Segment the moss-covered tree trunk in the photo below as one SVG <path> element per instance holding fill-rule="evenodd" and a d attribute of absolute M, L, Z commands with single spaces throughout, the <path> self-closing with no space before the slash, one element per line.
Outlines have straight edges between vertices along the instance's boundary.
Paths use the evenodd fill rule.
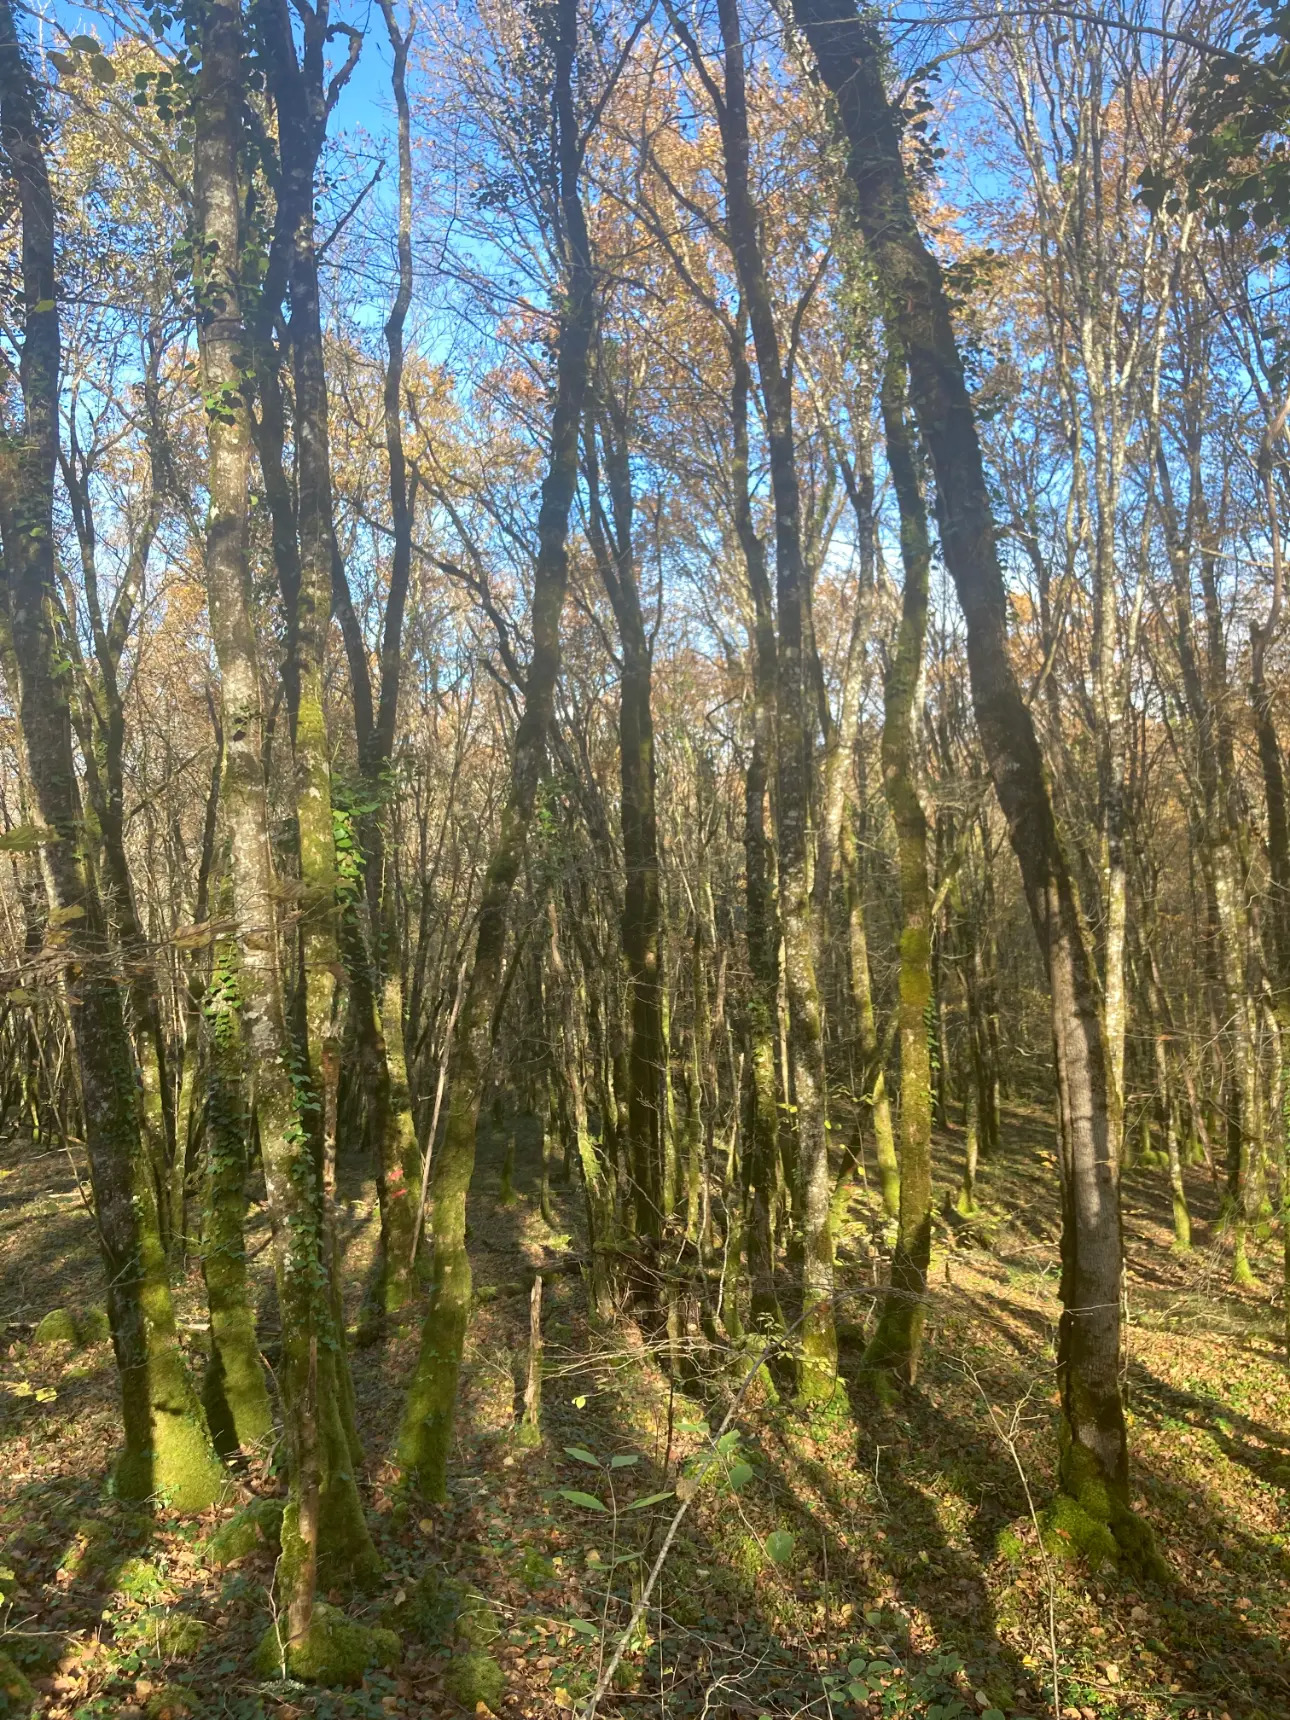
<path fill-rule="evenodd" d="M 391 566 L 381 637 L 379 694 L 373 699 L 366 642 L 354 616 L 346 574 L 338 556 L 334 562 L 334 593 L 349 665 L 364 806 L 355 824 L 363 865 L 364 898 L 350 907 L 345 954 L 359 1057 L 376 1159 L 381 1231 L 378 1276 L 371 1304 L 383 1316 L 408 1311 L 416 1290 L 416 1193 L 421 1168 L 404 1043 L 402 986 L 392 955 L 384 830 L 402 676 L 403 628 L 411 569 L 414 498 L 403 441 L 401 392 L 404 368 L 404 330 L 413 292 L 411 120 L 405 77 L 412 32 L 399 30 L 392 0 L 380 0 L 392 56 L 391 81 L 397 124 L 398 180 L 397 288 L 384 329 L 388 354 L 383 383 L 383 409 L 392 531 Z"/>
<path fill-rule="evenodd" d="M 125 843 L 125 713 L 118 674 L 161 514 L 162 490 L 155 439 L 161 341 L 152 329 L 141 390 L 150 432 L 152 470 L 145 509 L 111 610 L 105 617 L 100 595 L 97 559 L 97 535 L 91 489 L 92 457 L 79 449 L 74 419 L 69 429 L 70 444 L 61 464 L 78 543 L 96 670 L 86 703 L 86 720 L 77 724 L 86 766 L 86 787 L 98 827 L 102 861 L 98 879 L 112 932 L 123 953 L 130 1021 L 138 1065 L 143 1142 L 153 1169 L 158 1218 L 168 1255 L 174 1252 L 172 1193 L 176 1150 L 176 1123 L 154 956 L 141 924 Z"/>
<path fill-rule="evenodd" d="M 209 1050 L 205 1195 L 202 1236 L 202 1264 L 211 1322 L 211 1347 L 203 1393 L 215 1441 L 226 1454 L 239 1449 L 248 1456 L 265 1456 L 273 1433 L 274 1419 L 257 1338 L 254 1309 L 247 1283 L 245 1233 L 250 1118 L 246 1106 L 246 1073 L 243 1062 L 236 944 L 221 941 L 205 1000 Z"/>
<path fill-rule="evenodd" d="M 334 1083 L 339 1061 L 337 986 L 340 971 L 337 862 L 324 679 L 336 550 L 333 516 L 327 392 L 315 239 L 315 176 L 329 108 L 323 77 L 326 8 L 306 20 L 302 64 L 298 62 L 288 5 L 274 1 L 261 9 L 269 85 L 277 112 L 280 179 L 271 271 L 281 256 L 289 307 L 288 333 L 292 381 L 298 559 L 295 624 L 294 706 L 291 710 L 295 812 L 300 872 L 298 910 L 307 1078 L 315 1087 L 315 1134 L 321 1135 L 335 1105 Z M 318 1138 L 314 1146 L 320 1162 L 329 1144 Z"/>
<path fill-rule="evenodd" d="M 50 910 L 47 944 L 62 951 L 97 1223 L 108 1286 L 108 1310 L 122 1391 L 126 1448 L 117 1469 L 117 1486 L 129 1498 L 162 1497 L 184 1512 L 199 1512 L 219 1497 L 224 1481 L 204 1416 L 180 1353 L 158 1216 L 153 1170 L 142 1145 L 136 1069 L 103 907 L 88 862 L 62 656 L 54 621 L 57 601 L 52 492 L 58 452 L 58 398 L 61 354 L 55 266 L 55 210 L 43 148 L 38 98 L 8 0 L 0 4 L 0 123 L 20 213 L 23 320 L 19 379 L 22 402 L 22 430 L 0 454 L 0 529 L 3 551 L 3 599 L 17 673 L 18 716 L 35 813 L 43 836 L 41 855 Z"/>
<path fill-rule="evenodd" d="M 868 1104 L 871 1115 L 879 1182 L 884 1211 L 890 1219 L 899 1214 L 900 1171 L 884 1067 L 885 1053 L 877 1031 L 877 1021 L 873 1001 L 860 862 L 848 807 L 840 832 L 839 848 L 846 890 L 850 984 L 862 1078 L 862 1101 Z"/>
<path fill-rule="evenodd" d="M 1172 1046 L 1174 1038 L 1172 1012 L 1161 980 L 1157 956 L 1156 879 L 1141 888 L 1141 931 L 1139 937 L 1146 1023 L 1152 1046 L 1152 1065 L 1155 1081 L 1155 1108 L 1164 1145 L 1170 1185 L 1176 1251 L 1186 1254 L 1191 1248 L 1191 1221 L 1184 1179 L 1177 1096 L 1178 1078 Z"/>
<path fill-rule="evenodd" d="M 979 1088 L 975 1080 L 969 1080 L 964 1098 L 964 1171 L 960 1194 L 956 1202 L 956 1209 L 963 1217 L 971 1217 L 977 1210 L 976 1188 L 979 1162 L 980 1118 L 980 1097 Z"/>
<path fill-rule="evenodd" d="M 1283 552 L 1275 475 L 1275 451 L 1283 436 L 1290 409 L 1290 397 L 1267 426 L 1259 458 L 1273 566 L 1273 591 L 1268 614 L 1262 624 L 1251 624 L 1251 703 L 1253 707 L 1266 806 L 1272 994 L 1269 1012 L 1275 1050 L 1273 1083 L 1273 1137 L 1277 1141 L 1283 1250 L 1282 1270 L 1285 1342 L 1290 1354 L 1290 809 L 1287 802 L 1284 760 L 1266 676 L 1266 652 L 1281 623 L 1284 597 Z"/>
<path fill-rule="evenodd" d="M 924 1317 L 932 1215 L 932 1089 L 926 1011 L 931 992 L 931 907 L 928 874 L 927 821 L 919 789 L 919 750 L 931 552 L 923 496 L 906 415 L 904 361 L 895 351 L 889 354 L 882 389 L 882 408 L 889 468 L 898 503 L 904 583 L 901 623 L 885 680 L 882 743 L 883 784 L 897 835 L 900 896 L 899 977 L 900 1076 L 899 1113 L 900 1194 L 898 1228 L 888 1296 L 865 1358 L 867 1367 L 886 1369 L 912 1383 L 917 1373 Z"/>
<path fill-rule="evenodd" d="M 1192 463 L 1197 498 L 1181 520 L 1165 461 L 1160 461 L 1160 515 L 1170 564 L 1174 601 L 1174 631 L 1185 703 L 1195 749 L 1197 793 L 1190 808 L 1194 849 L 1204 887 L 1210 930 L 1211 984 L 1217 1007 L 1215 1042 L 1222 1046 L 1226 1066 L 1229 1169 L 1226 1207 L 1233 1233 L 1233 1276 L 1238 1283 L 1252 1282 L 1246 1237 L 1258 1210 L 1259 1194 L 1255 1172 L 1261 1127 L 1257 1035 L 1247 969 L 1250 957 L 1251 931 L 1242 880 L 1241 794 L 1235 788 L 1236 769 L 1226 687 L 1227 663 L 1222 604 L 1213 576 L 1213 557 L 1205 540 L 1205 513 L 1198 466 Z M 1191 609 L 1198 560 L 1206 626 L 1198 632 Z M 1189 454 L 1199 442 L 1200 429 L 1188 423 Z"/>
<path fill-rule="evenodd" d="M 621 648 L 619 716 L 620 798 L 625 883 L 621 928 L 629 991 L 627 1158 L 632 1172 L 636 1238 L 646 1247 L 656 1246 L 673 1214 L 664 1189 L 665 1131 L 667 1127 L 666 1044 L 664 1032 L 663 913 L 658 845 L 652 694 L 652 643 L 641 608 L 633 539 L 633 501 L 629 437 L 629 377 L 617 374 L 609 352 L 599 347 L 592 385 L 596 401 L 588 423 L 589 534 L 598 570 L 617 623 Z"/>
<path fill-rule="evenodd" d="M 185 1231 L 189 1176 L 206 1148 L 202 1122 L 206 1108 L 205 1080 L 208 1073 L 207 1021 L 204 1007 L 211 960 L 204 939 L 184 954 L 183 1027 L 180 1081 L 175 1109 L 176 1144 L 170 1197 L 181 1229 Z M 214 746 L 203 823 L 200 857 L 192 907 L 192 924 L 204 927 L 210 912 L 211 877 L 214 867 L 223 763 L 223 737 L 214 700 L 209 701 L 214 730 Z M 245 1093 L 239 1102 L 245 1110 Z M 176 1265 L 182 1267 L 182 1259 L 176 1257 Z"/>
<path fill-rule="evenodd" d="M 732 481 L 735 524 L 752 602 L 752 667 L 749 696 L 751 743 L 745 777 L 744 830 L 746 924 L 751 984 L 747 1006 L 747 1036 L 751 1111 L 750 1146 L 743 1163 L 748 1214 L 746 1223 L 751 1321 L 754 1332 L 763 1336 L 782 1327 L 782 1316 L 775 1287 L 774 1214 L 779 1123 L 776 1059 L 779 929 L 775 881 L 773 822 L 770 807 L 776 700 L 776 646 L 772 598 L 764 546 L 754 526 L 750 497 L 748 408 L 751 379 L 746 353 L 746 321 L 741 315 L 730 344 L 731 365 Z"/>
<path fill-rule="evenodd" d="M 873 1002 L 864 916 L 863 882 L 851 820 L 854 799 L 853 760 L 869 640 L 873 629 L 876 567 L 873 455 L 866 400 L 863 405 L 861 438 L 855 466 L 838 454 L 856 521 L 859 558 L 859 577 L 836 722 L 832 717 L 818 650 L 812 649 L 814 677 L 825 737 L 820 825 L 814 886 L 817 953 L 822 965 L 833 942 L 833 890 L 835 865 L 840 873 L 850 985 L 861 1074 L 861 1105 L 869 1108 L 884 1209 L 892 1219 L 899 1211 L 899 1169 Z M 843 1210 L 860 1151 L 858 1138 L 855 1151 L 847 1152 L 834 1197 L 835 1214 Z"/>
<path fill-rule="evenodd" d="M 1093 1522 L 1110 1525 L 1126 1551 L 1141 1547 L 1142 1531 L 1130 1515 L 1127 1436 L 1120 1382 L 1121 1231 L 1109 1071 L 1096 979 L 1074 882 L 1057 829 L 1036 733 L 1007 650 L 1007 603 L 979 440 L 939 265 L 923 241 L 912 211 L 897 119 L 884 86 L 884 54 L 879 29 L 848 0 L 794 0 L 794 14 L 836 104 L 838 123 L 846 143 L 857 218 L 883 298 L 885 318 L 909 365 L 911 405 L 934 469 L 941 542 L 965 618 L 977 729 L 1020 864 L 1030 915 L 1048 971 L 1059 1096 L 1063 1213 L 1062 1269 L 1058 1372 L 1062 1411 L 1061 1484 Z"/>
<path fill-rule="evenodd" d="M 749 175 L 750 150 L 744 49 L 737 0 L 719 0 L 718 15 L 724 52 L 724 78 L 717 109 L 724 164 L 728 234 L 753 339 L 764 404 L 775 521 L 777 614 L 775 775 L 780 927 L 789 1018 L 787 1040 L 793 1107 L 795 1251 L 800 1272 L 799 1395 L 806 1402 L 831 1397 L 836 1385 L 837 1346 L 833 1307 L 834 1286 L 822 1012 L 816 980 L 810 868 L 810 812 L 815 761 L 810 675 L 809 590 L 802 545 L 801 509 L 793 428 L 791 379 L 784 364 Z"/>
<path fill-rule="evenodd" d="M 221 674 L 222 724 L 225 742 L 224 808 L 238 949 L 243 1041 L 264 1166 L 283 1334 L 280 1384 L 286 1425 L 290 1492 L 278 1578 L 286 1624 L 284 1652 L 288 1664 L 308 1652 L 316 1582 L 341 1583 L 369 1578 L 378 1564 L 359 1505 L 334 1371 L 336 1343 L 316 1139 L 317 1099 L 288 1031 L 281 965 L 280 891 L 272 859 L 263 766 L 263 693 L 251 598 L 248 552 L 250 454 L 248 342 L 241 307 L 241 205 L 239 166 L 244 65 L 238 0 L 217 0 L 203 16 L 202 59 L 194 152 L 196 225 L 201 244 L 199 343 L 208 422 L 210 516 L 206 560 L 211 627 Z"/>
<path fill-rule="evenodd" d="M 417 1362 L 407 1395 L 397 1448 L 397 1462 L 410 1483 L 428 1500 L 444 1499 L 471 1293 L 471 1270 L 466 1245 L 466 1201 L 474 1169 L 476 1127 L 490 1060 L 494 1010 L 499 996 L 511 897 L 523 860 L 546 752 L 560 662 L 560 621 L 567 585 L 569 516 L 578 479 L 578 455 L 595 313 L 594 280 L 589 239 L 579 191 L 581 152 L 574 93 L 577 25 L 576 0 L 557 0 L 553 22 L 551 107 L 553 123 L 551 182 L 561 213 L 563 278 L 556 347 L 556 386 L 548 470 L 542 488 L 531 613 L 532 646 L 523 689 L 523 707 L 513 746 L 510 786 L 482 890 L 475 947 L 456 1033 L 445 1130 L 431 1165 L 433 1276 Z"/>
<path fill-rule="evenodd" d="M 331 29 L 326 5 L 304 15 L 301 49 L 298 57 L 288 4 L 274 0 L 260 11 L 268 84 L 276 110 L 280 170 L 274 233 L 261 308 L 270 315 L 286 289 L 293 408 L 296 542 L 295 663 L 286 676 L 291 708 L 294 804 L 299 868 L 298 920 L 300 1065 L 297 1072 L 316 1186 L 319 1259 L 326 1287 L 326 1308 L 313 1311 L 320 1325 L 311 1381 L 320 1467 L 317 1538 L 320 1567 L 330 1584 L 367 1581 L 378 1562 L 364 1523 L 353 1465 L 361 1458 L 345 1342 L 344 1307 L 334 1225 L 335 1129 L 344 1001 L 339 939 L 338 870 L 325 691 L 325 661 L 337 561 L 328 426 L 328 402 L 315 234 L 315 179 L 329 112 L 355 61 L 356 42 L 342 68 L 328 80 L 324 60 Z"/>
<path fill-rule="evenodd" d="M 615 1257 L 618 1240 L 615 1227 L 613 1190 L 607 1164 L 592 1135 L 586 1100 L 586 1075 L 588 1058 L 585 980 L 577 973 L 566 976 L 562 991 L 560 1035 L 561 1077 L 569 1097 L 574 1150 L 587 1208 L 589 1249 L 591 1254 L 590 1291 L 592 1308 L 600 1319 L 609 1319 L 613 1313 L 615 1284 Z"/>

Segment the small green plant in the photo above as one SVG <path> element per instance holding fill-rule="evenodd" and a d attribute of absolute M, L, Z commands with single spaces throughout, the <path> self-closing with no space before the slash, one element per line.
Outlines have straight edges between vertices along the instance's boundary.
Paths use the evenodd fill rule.
<path fill-rule="evenodd" d="M 847 1660 L 826 1671 L 821 1677 L 830 1705 L 870 1704 L 877 1698 L 884 1720 L 955 1720 L 975 1712 L 974 1705 L 962 1694 L 963 1664 L 954 1654 L 942 1654 L 917 1667 L 902 1665 L 885 1645 L 877 1652 L 862 1643 L 854 1645 Z M 986 1709 L 981 1720 L 1005 1720 L 999 1709 Z M 866 1623 L 880 1624 L 881 1614 L 867 1613 Z"/>

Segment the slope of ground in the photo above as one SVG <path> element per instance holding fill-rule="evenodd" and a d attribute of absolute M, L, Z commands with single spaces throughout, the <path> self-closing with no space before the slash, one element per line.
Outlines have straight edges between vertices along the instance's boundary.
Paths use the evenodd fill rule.
<path fill-rule="evenodd" d="M 1212 1184 L 1204 1168 L 1188 1173 L 1197 1245 L 1186 1259 L 1171 1254 L 1168 1198 L 1160 1171 L 1130 1173 L 1124 1191 L 1129 1268 L 1127 1369 L 1137 1501 L 1174 1573 L 1166 1588 L 1048 1561 L 1034 1525 L 1052 1483 L 1057 1259 L 1052 1131 L 1039 1116 L 1012 1110 L 1000 1159 L 982 1167 L 983 1223 L 939 1228 L 929 1298 L 926 1358 L 917 1387 L 883 1404 L 859 1377 L 858 1360 L 883 1270 L 882 1226 L 869 1191 L 857 1189 L 839 1246 L 842 1384 L 835 1404 L 809 1422 L 778 1401 L 752 1349 L 714 1375 L 698 1321 L 679 1339 L 682 1391 L 638 1327 L 593 1328 L 577 1271 L 579 1196 L 567 1183 L 554 1189 L 553 1229 L 539 1213 L 537 1129 L 521 1122 L 513 1198 L 504 1198 L 501 1143 L 484 1130 L 471 1217 L 477 1301 L 450 1504 L 418 1516 L 399 1508 L 386 1458 L 416 1340 L 408 1333 L 353 1350 L 372 1521 L 388 1569 L 382 1592 L 350 1609 L 357 1618 L 408 1617 L 408 1599 L 453 1579 L 487 1596 L 498 1635 L 486 1648 L 507 1674 L 499 1713 L 549 1718 L 586 1702 L 682 1502 L 689 1504 L 600 1713 L 675 1716 L 1046 1716 L 1056 1698 L 1064 1720 L 1279 1720 L 1289 1712 L 1290 1399 L 1274 1301 L 1266 1288 L 1234 1292 Z M 202 1554 L 212 1527 L 126 1511 L 104 1489 L 117 1426 L 110 1346 L 35 1345 L 35 1324 L 54 1306 L 88 1309 L 101 1300 L 91 1223 L 68 1157 L 14 1142 L 0 1151 L 0 1646 L 33 1680 L 40 1712 L 56 1717 L 451 1715 L 454 1658 L 434 1631 L 406 1631 L 404 1664 L 346 1692 L 257 1680 L 248 1659 L 269 1618 L 273 1558 L 254 1554 L 220 1572 Z M 544 1443 L 530 1451 L 516 1438 L 534 1269 L 544 1272 Z M 357 1319 L 377 1230 L 370 1184 L 342 1177 L 340 1213 L 352 1318 Z M 179 1298 L 196 1369 L 204 1336 L 200 1273 L 194 1265 Z M 940 1193 L 958 1185 L 960 1144 L 952 1130 L 937 1139 Z M 269 1360 L 274 1313 L 266 1253 L 256 1253 Z M 1279 1281 L 1279 1237 L 1254 1258 L 1268 1286 Z M 241 1493 L 274 1491 L 268 1473 L 249 1476 Z"/>

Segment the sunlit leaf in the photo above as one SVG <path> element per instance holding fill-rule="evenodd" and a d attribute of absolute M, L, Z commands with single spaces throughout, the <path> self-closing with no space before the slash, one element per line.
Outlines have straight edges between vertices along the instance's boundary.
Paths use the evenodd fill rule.
<path fill-rule="evenodd" d="M 28 852 L 33 851 L 45 843 L 56 840 L 56 832 L 50 828 L 28 824 L 19 824 L 0 835 L 0 852 Z"/>
<path fill-rule="evenodd" d="M 587 1493 L 576 1490 L 561 1489 L 558 1494 L 570 1502 L 583 1508 L 602 1513 L 607 1513 L 607 1507 L 597 1498 Z"/>
<path fill-rule="evenodd" d="M 662 1502 L 674 1496 L 672 1490 L 668 1490 L 649 1495 L 631 1502 L 627 1509 L 636 1510 L 644 1509 Z"/>

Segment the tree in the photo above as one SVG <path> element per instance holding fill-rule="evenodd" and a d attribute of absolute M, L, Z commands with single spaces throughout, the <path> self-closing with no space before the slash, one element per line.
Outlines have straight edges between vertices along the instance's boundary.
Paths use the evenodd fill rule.
<path fill-rule="evenodd" d="M 20 210 L 23 332 L 19 370 L 22 431 L 8 440 L 0 470 L 0 531 L 3 535 L 5 625 L 15 666 L 24 751 L 39 822 L 30 828 L 31 844 L 40 848 L 48 905 L 46 944 L 61 970 L 76 1049 L 82 1108 L 108 1292 L 108 1310 L 122 1391 L 125 1446 L 116 1482 L 124 1496 L 144 1499 L 159 1493 L 187 1512 L 200 1512 L 219 1496 L 224 1481 L 179 1350 L 151 1164 L 144 1150 L 134 1060 L 99 891 L 88 864 L 86 832 L 74 758 L 65 680 L 59 672 L 52 497 L 58 453 L 59 316 L 55 253 L 55 216 L 36 93 L 10 6 L 0 11 L 0 135 Z"/>
<path fill-rule="evenodd" d="M 897 119 L 886 93 L 878 33 L 851 5 L 829 11 L 819 0 L 796 0 L 795 15 L 830 90 L 846 144 L 856 215 L 886 297 L 885 316 L 909 363 L 911 403 L 932 462 L 943 551 L 967 622 L 969 663 L 978 729 L 1021 868 L 1030 912 L 1049 976 L 1062 1150 L 1063 1266 L 1059 1372 L 1062 1407 L 1061 1487 L 1079 1507 L 1081 1533 L 1094 1540 L 1114 1535 L 1128 1555 L 1142 1554 L 1148 1539 L 1129 1507 L 1127 1435 L 1119 1383 L 1121 1240 L 1106 1042 L 1083 919 L 1052 809 L 1038 742 L 1006 648 L 1007 604 L 980 447 L 939 266 L 919 233 L 912 212 Z"/>
<path fill-rule="evenodd" d="M 560 657 L 560 629 L 567 582 L 567 533 L 578 473 L 578 454 L 595 318 L 595 280 L 579 179 L 586 140 L 579 122 L 575 90 L 578 19 L 576 0 L 558 0 L 552 13 L 535 16 L 536 47 L 544 54 L 552 138 L 545 190 L 556 206 L 564 271 L 563 296 L 557 318 L 555 403 L 552 414 L 549 463 L 538 518 L 531 612 L 532 649 L 524 683 L 522 712 L 513 743 L 510 785 L 482 892 L 478 926 L 456 1034 L 444 1137 L 432 1166 L 434 1273 L 415 1374 L 410 1385 L 398 1445 L 399 1467 L 425 1498 L 444 1498 L 460 1369 L 470 1304 L 471 1273 L 465 1235 L 467 1194 L 474 1165 L 476 1128 L 491 1056 L 494 1013 L 502 988 L 505 945 L 512 891 L 522 865 L 550 732 Z"/>

